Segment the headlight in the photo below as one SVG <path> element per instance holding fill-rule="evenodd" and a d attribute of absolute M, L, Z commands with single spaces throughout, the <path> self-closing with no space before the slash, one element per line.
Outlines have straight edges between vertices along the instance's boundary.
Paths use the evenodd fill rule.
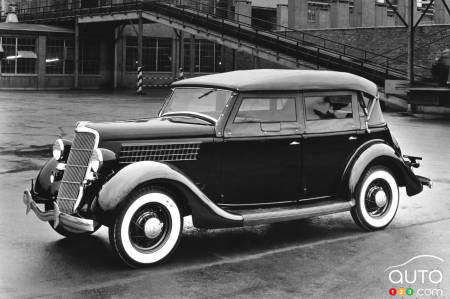
<path fill-rule="evenodd" d="M 52 151 L 54 159 L 58 161 L 59 161 L 63 158 L 64 154 L 64 144 L 62 140 L 63 139 L 58 139 L 54 142 Z"/>
<path fill-rule="evenodd" d="M 98 171 L 101 167 L 103 163 L 103 156 L 101 150 L 97 148 L 98 149 L 95 149 L 91 158 L 91 168 L 93 172 L 98 172 Z"/>

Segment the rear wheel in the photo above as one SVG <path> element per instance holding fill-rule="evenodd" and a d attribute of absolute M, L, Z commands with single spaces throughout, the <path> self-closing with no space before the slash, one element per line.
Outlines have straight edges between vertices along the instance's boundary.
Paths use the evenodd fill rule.
<path fill-rule="evenodd" d="M 386 167 L 380 166 L 373 166 L 364 175 L 357 186 L 356 193 L 356 205 L 351 209 L 351 214 L 355 222 L 364 229 L 370 231 L 383 229 L 389 225 L 395 217 L 399 204 L 399 192 L 397 183 L 394 177 Z"/>
<path fill-rule="evenodd" d="M 128 197 L 127 202 L 121 210 L 109 231 L 110 242 L 114 252 L 125 263 L 133 267 L 150 265 L 164 261 L 174 252 L 178 245 L 183 226 L 183 219 L 178 206 L 170 194 L 164 191 L 156 190 L 149 187 L 143 187 L 134 192 Z"/>

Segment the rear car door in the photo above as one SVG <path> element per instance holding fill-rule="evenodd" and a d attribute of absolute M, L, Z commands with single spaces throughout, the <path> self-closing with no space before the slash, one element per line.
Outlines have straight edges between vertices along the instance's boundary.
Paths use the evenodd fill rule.
<path fill-rule="evenodd" d="M 239 97 L 225 127 L 223 143 L 220 147 L 221 167 L 221 204 L 225 206 L 256 205 L 296 201 L 301 193 L 301 135 L 303 128 L 299 119 L 299 93 L 263 94 L 244 94 Z"/>
<path fill-rule="evenodd" d="M 334 196 L 338 190 L 341 177 L 347 162 L 353 153 L 359 145 L 357 132 L 360 127 L 358 106 L 357 101 L 357 93 L 350 91 L 334 91 L 332 92 L 307 92 L 303 93 L 303 97 L 305 110 L 305 130 L 302 156 L 303 164 L 303 181 L 304 197 L 308 198 Z"/>

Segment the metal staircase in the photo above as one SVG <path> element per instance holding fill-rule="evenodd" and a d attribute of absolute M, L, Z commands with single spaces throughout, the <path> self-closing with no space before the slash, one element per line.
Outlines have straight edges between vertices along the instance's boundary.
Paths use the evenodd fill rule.
<path fill-rule="evenodd" d="M 70 22 L 77 17 L 79 23 L 88 23 L 131 20 L 141 17 L 147 21 L 161 23 L 176 29 L 190 33 L 234 49 L 246 52 L 258 57 L 292 68 L 327 69 L 351 72 L 357 74 L 373 81 L 382 86 L 386 79 L 407 79 L 406 71 L 398 60 L 376 53 L 357 48 L 308 33 L 281 26 L 276 27 L 277 31 L 258 28 L 246 23 L 235 20 L 237 13 L 232 13 L 233 18 L 218 15 L 206 5 L 195 0 L 189 0 L 189 6 L 179 5 L 179 1 L 147 1 L 137 0 L 113 5 L 113 0 L 101 0 L 98 6 L 94 7 L 82 8 L 82 3 L 78 0 L 69 0 L 64 5 L 56 7 L 48 6 L 24 10 L 19 10 L 19 17 L 22 22 L 36 22 L 43 23 Z M 260 23 L 266 21 L 258 19 Z"/>

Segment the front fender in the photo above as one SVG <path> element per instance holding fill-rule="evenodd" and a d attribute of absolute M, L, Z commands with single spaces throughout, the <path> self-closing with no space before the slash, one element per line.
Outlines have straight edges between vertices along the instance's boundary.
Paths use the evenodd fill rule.
<path fill-rule="evenodd" d="M 56 167 L 59 162 L 52 158 L 46 161 L 46 162 L 39 172 L 33 190 L 33 195 L 34 199 L 38 202 L 47 201 L 51 201 L 57 194 L 60 185 L 60 181 L 54 181 L 53 184 L 50 180 L 50 177 L 55 170 L 56 172 Z"/>
<path fill-rule="evenodd" d="M 212 202 L 193 182 L 180 172 L 167 164 L 151 161 L 143 161 L 130 164 L 122 169 L 110 180 L 104 185 L 99 194 L 97 202 L 102 211 L 107 212 L 116 210 L 121 203 L 125 201 L 128 195 L 137 187 L 145 183 L 165 182 L 179 191 L 184 195 L 192 212 L 193 221 L 195 226 L 212 228 L 219 227 L 231 227 L 242 226 L 243 222 L 242 216 L 230 213 L 222 209 Z"/>
<path fill-rule="evenodd" d="M 423 190 L 423 186 L 419 180 L 409 167 L 404 162 L 402 158 L 398 156 L 393 148 L 386 144 L 380 141 L 371 141 L 361 146 L 352 157 L 348 163 L 342 181 L 343 193 L 349 195 L 351 199 L 355 199 L 355 192 L 360 179 L 366 170 L 373 165 L 382 165 L 390 169 L 396 179 L 399 186 L 405 186 L 408 196 L 412 196 L 419 193 Z"/>

